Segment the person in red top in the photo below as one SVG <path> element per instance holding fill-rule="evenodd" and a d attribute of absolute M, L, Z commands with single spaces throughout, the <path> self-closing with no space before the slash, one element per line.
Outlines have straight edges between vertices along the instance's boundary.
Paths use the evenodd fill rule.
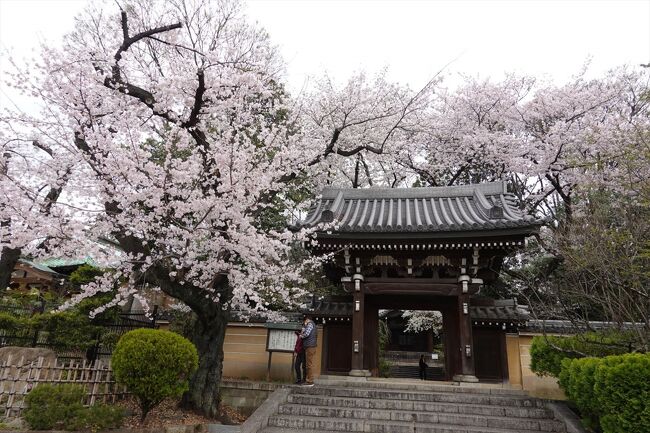
<path fill-rule="evenodd" d="M 299 331 L 296 331 L 297 338 L 296 343 L 294 348 L 295 356 L 295 363 L 294 365 L 297 379 L 295 383 L 298 384 L 302 384 L 306 379 L 306 359 L 305 350 L 301 336 Z M 302 375 L 300 374 L 302 369 Z"/>

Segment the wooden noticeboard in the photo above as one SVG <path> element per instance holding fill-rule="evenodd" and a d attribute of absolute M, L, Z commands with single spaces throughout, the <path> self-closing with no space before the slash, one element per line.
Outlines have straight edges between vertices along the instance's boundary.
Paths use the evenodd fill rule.
<path fill-rule="evenodd" d="M 275 352 L 291 353 L 293 354 L 297 338 L 296 331 L 300 331 L 301 328 L 299 324 L 289 323 L 267 323 L 267 338 L 266 349 L 269 354 L 267 369 L 267 380 L 270 380 L 270 373 L 272 357 L 272 353 Z M 291 369 L 292 375 L 293 377 L 293 360 L 292 358 Z"/>
<path fill-rule="evenodd" d="M 267 345 L 266 350 L 270 352 L 284 352 L 293 353 L 297 337 L 294 330 L 276 329 L 268 329 Z"/>

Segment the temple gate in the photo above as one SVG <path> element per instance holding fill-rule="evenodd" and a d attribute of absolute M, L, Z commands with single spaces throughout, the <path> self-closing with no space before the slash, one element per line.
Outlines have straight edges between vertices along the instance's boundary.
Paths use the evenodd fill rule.
<path fill-rule="evenodd" d="M 312 307 L 313 314 L 330 325 L 330 333 L 326 327 L 325 357 L 334 361 L 333 350 L 338 356 L 338 370 L 349 361 L 349 376 L 376 376 L 378 364 L 378 309 L 414 309 L 441 311 L 443 318 L 446 378 L 461 381 L 476 382 L 477 375 L 488 378 L 496 374 L 495 369 L 507 367 L 502 355 L 498 366 L 489 359 L 506 351 L 500 335 L 515 328 L 524 316 L 511 301 L 495 301 L 477 296 L 484 284 L 492 283 L 497 277 L 504 257 L 523 247 L 527 237 L 538 231 L 542 221 L 521 212 L 514 196 L 508 193 L 505 181 L 482 184 L 447 187 L 390 189 L 386 188 L 352 189 L 325 188 L 315 202 L 301 226 L 318 227 L 316 235 L 317 244 L 311 247 L 314 254 L 334 254 L 326 269 L 328 278 L 342 283 L 349 297 L 316 302 Z M 477 366 L 477 356 L 486 360 Z"/>

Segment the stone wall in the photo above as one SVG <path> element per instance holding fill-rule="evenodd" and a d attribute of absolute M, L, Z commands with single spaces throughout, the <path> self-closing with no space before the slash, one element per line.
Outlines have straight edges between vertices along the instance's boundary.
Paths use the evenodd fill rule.
<path fill-rule="evenodd" d="M 267 399 L 270 394 L 284 385 L 278 383 L 258 382 L 239 380 L 234 380 L 224 379 L 221 384 L 221 394 L 222 402 L 227 405 L 234 408 L 244 415 L 249 416 Z"/>
<path fill-rule="evenodd" d="M 532 338 L 536 335 L 530 334 L 506 334 L 506 345 L 508 362 L 509 384 L 514 387 L 520 387 L 524 390 L 528 391 L 531 396 L 542 398 L 560 400 L 565 400 L 566 398 L 556 379 L 552 377 L 542 377 L 538 376 L 531 370 L 530 365 L 531 360 L 530 349 Z"/>

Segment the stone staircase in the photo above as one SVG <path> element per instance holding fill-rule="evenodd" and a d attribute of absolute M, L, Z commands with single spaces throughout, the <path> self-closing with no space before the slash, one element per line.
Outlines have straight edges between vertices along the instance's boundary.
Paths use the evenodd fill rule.
<path fill-rule="evenodd" d="M 405 379 L 419 379 L 419 365 L 392 365 L 390 369 L 389 378 Z M 444 379 L 444 368 L 440 367 L 426 367 L 426 380 L 438 380 L 440 381 Z"/>
<path fill-rule="evenodd" d="M 292 387 L 262 425 L 261 433 L 299 432 L 304 433 L 353 432 L 401 433 L 513 433 L 567 432 L 564 422 L 557 420 L 542 400 L 529 397 L 522 391 L 499 388 L 476 387 L 418 383 L 387 383 L 367 381 L 355 383 L 343 381 L 325 382 L 312 387 Z"/>

